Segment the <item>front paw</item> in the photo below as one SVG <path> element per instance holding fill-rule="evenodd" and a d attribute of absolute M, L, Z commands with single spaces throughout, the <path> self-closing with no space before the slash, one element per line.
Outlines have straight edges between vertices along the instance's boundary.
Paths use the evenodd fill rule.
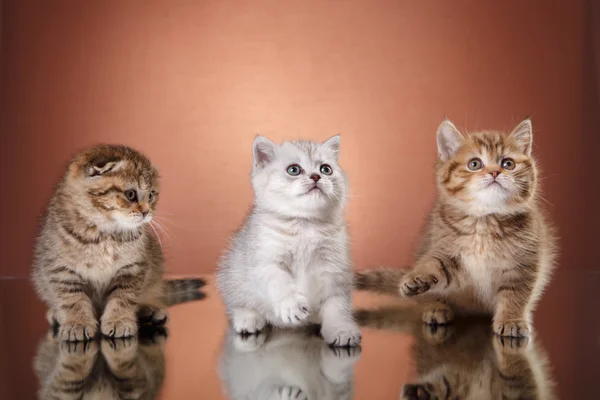
<path fill-rule="evenodd" d="M 306 400 L 308 399 L 307 395 L 300 389 L 301 388 L 288 386 L 284 386 L 277 389 L 277 395 L 278 399 L 283 400 Z"/>
<path fill-rule="evenodd" d="M 120 311 L 114 311 L 108 315 L 104 315 L 101 319 L 101 331 L 104 336 L 114 338 L 121 338 L 133 336 L 137 333 L 138 328 L 135 313 L 122 310 Z"/>
<path fill-rule="evenodd" d="M 529 337 L 531 333 L 531 329 L 528 322 L 524 320 L 520 319 L 510 320 L 503 320 L 501 319 L 493 322 L 493 329 L 496 334 L 500 336 L 507 337 L 514 337 L 518 338 Z"/>
<path fill-rule="evenodd" d="M 323 326 L 322 333 L 325 342 L 334 347 L 354 347 L 360 345 L 362 338 L 360 331 L 357 325 L 353 323 L 350 323 L 334 327 Z"/>
<path fill-rule="evenodd" d="M 236 334 L 234 338 L 234 345 L 237 350 L 241 352 L 246 353 L 255 351 L 261 347 L 265 342 L 267 338 L 268 332 L 265 330 L 263 330 L 253 334 Z"/>
<path fill-rule="evenodd" d="M 401 281 L 399 286 L 399 290 L 401 295 L 407 297 L 415 296 L 426 292 L 430 290 L 439 282 L 439 278 L 432 274 L 408 273 Z"/>
<path fill-rule="evenodd" d="M 439 345 L 447 341 L 452 335 L 455 329 L 450 325 L 422 324 L 422 334 L 424 339 L 428 344 L 433 345 Z"/>
<path fill-rule="evenodd" d="M 94 317 L 82 316 L 77 318 L 70 318 L 60 325 L 58 329 L 58 336 L 60 340 L 67 341 L 87 341 L 94 338 L 98 329 L 98 324 Z"/>
<path fill-rule="evenodd" d="M 291 294 L 283 299 L 280 303 L 278 309 L 278 315 L 284 324 L 291 325 L 299 325 L 309 316 L 308 306 L 308 302 L 305 296 L 297 292 Z"/>

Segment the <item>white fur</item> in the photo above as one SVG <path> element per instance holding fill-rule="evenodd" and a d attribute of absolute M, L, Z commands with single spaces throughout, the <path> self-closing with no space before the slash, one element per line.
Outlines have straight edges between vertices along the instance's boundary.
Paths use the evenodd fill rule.
<path fill-rule="evenodd" d="M 348 246 L 348 235 L 343 213 L 346 201 L 347 187 L 346 175 L 338 164 L 339 135 L 323 143 L 303 141 L 274 144 L 261 136 L 256 139 L 254 145 L 254 165 L 251 182 L 255 192 L 255 202 L 252 212 L 232 239 L 231 246 L 221 260 L 217 277 L 217 283 L 236 331 L 256 332 L 267 324 L 282 327 L 293 327 L 309 322 L 322 323 L 322 334 L 327 342 L 339 345 L 359 345 L 360 332 L 351 315 L 352 272 Z M 287 168 L 293 164 L 299 164 L 304 172 L 297 176 L 288 175 Z M 327 163 L 334 170 L 330 176 L 320 173 L 320 166 Z M 311 190 L 316 184 L 309 176 L 316 173 L 321 177 L 317 184 L 319 190 Z"/>
<path fill-rule="evenodd" d="M 241 337 L 234 330 L 230 330 L 226 338 L 221 356 L 219 370 L 221 378 L 226 388 L 228 397 L 232 399 L 271 399 L 275 400 L 292 399 L 311 399 L 332 400 L 352 398 L 354 365 L 359 358 L 360 352 L 359 348 L 345 349 L 332 349 L 317 337 L 305 331 L 284 331 L 280 330 L 264 331 L 257 335 Z"/>

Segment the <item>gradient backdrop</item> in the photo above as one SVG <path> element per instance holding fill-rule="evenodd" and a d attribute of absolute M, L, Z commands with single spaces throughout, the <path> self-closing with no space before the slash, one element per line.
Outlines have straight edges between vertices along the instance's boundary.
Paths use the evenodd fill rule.
<path fill-rule="evenodd" d="M 508 1 L 502 2 L 448 1 L 364 1 L 171 1 L 122 1 L 86 2 L 64 1 L 4 1 L 1 22 L 1 176 L 0 217 L 1 275 L 28 276 L 37 217 L 73 151 L 98 142 L 125 143 L 145 152 L 159 167 L 163 177 L 159 218 L 170 235 L 162 237 L 170 273 L 211 273 L 230 233 L 239 225 L 253 199 L 249 181 L 252 139 L 259 133 L 275 140 L 302 138 L 321 140 L 340 132 L 342 136 L 341 160 L 350 178 L 352 192 L 347 214 L 351 229 L 356 269 L 379 265 L 406 266 L 410 261 L 422 221 L 434 199 L 435 128 L 446 115 L 464 129 L 494 128 L 509 130 L 526 116 L 532 116 L 535 132 L 535 152 L 543 166 L 544 204 L 558 226 L 562 239 L 562 268 L 591 268 L 598 265 L 591 246 L 598 239 L 598 195 L 588 182 L 599 180 L 594 172 L 598 151 L 598 25 L 598 9 L 583 1 Z"/>

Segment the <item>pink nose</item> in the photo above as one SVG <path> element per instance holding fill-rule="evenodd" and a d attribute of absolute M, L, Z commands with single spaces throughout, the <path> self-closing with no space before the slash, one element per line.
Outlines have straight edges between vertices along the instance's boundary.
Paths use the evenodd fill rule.
<path fill-rule="evenodd" d="M 320 179 L 320 175 L 316 174 L 312 174 L 310 177 L 314 182 L 318 182 Z"/>
<path fill-rule="evenodd" d="M 498 170 L 494 171 L 491 171 L 490 174 L 494 177 L 492 178 L 496 178 L 499 175 L 500 171 L 496 171 Z"/>

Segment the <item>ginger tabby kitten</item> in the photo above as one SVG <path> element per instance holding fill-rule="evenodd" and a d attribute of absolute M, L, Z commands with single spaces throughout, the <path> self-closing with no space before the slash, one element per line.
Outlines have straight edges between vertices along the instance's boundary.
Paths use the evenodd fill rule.
<path fill-rule="evenodd" d="M 137 317 L 159 324 L 167 320 L 166 306 L 175 301 L 174 295 L 180 294 L 203 297 L 196 289 L 204 285 L 201 279 L 163 281 L 163 258 L 161 249 L 155 238 L 145 230 L 152 219 L 158 200 L 158 172 L 149 159 L 135 150 L 125 146 L 99 145 L 77 154 L 68 167 L 51 200 L 43 220 L 35 251 L 33 281 L 38 294 L 48 306 L 47 318 L 51 324 L 59 323 L 58 337 L 62 340 L 78 341 L 92 339 L 98 333 L 98 317 L 102 335 L 113 337 L 133 336 L 137 331 Z"/>
<path fill-rule="evenodd" d="M 428 305 L 422 319 L 428 323 L 447 323 L 457 314 L 493 314 L 493 332 L 503 336 L 526 337 L 531 333 L 532 311 L 549 280 L 556 256 L 554 233 L 543 217 L 538 205 L 537 187 L 538 179 L 536 166 L 531 154 L 533 142 L 531 120 L 525 119 L 508 135 L 492 131 L 484 131 L 462 135 L 450 121 L 446 120 L 438 127 L 437 140 L 439 157 L 436 168 L 438 199 L 430 215 L 416 263 L 408 270 L 376 270 L 357 273 L 355 277 L 356 288 L 385 292 L 398 292 L 405 297 L 413 297 Z"/>

